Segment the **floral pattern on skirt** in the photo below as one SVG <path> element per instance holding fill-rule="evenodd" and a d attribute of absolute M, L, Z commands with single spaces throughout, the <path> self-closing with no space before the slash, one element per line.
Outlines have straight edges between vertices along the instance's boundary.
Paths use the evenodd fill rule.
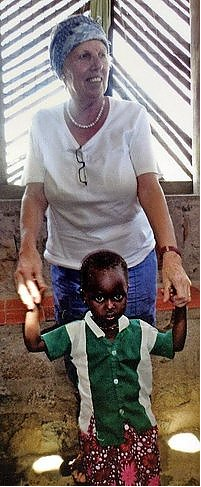
<path fill-rule="evenodd" d="M 160 485 L 160 459 L 158 445 L 158 431 L 157 426 L 151 428 L 143 432 L 137 432 L 133 427 L 126 424 L 124 426 L 124 442 L 117 447 L 111 446 L 101 446 L 94 433 L 94 418 L 92 418 L 87 434 L 80 432 L 80 443 L 83 454 L 83 465 L 86 478 L 86 485 L 95 485 L 99 486 L 110 485 L 141 486 L 156 486 Z"/>

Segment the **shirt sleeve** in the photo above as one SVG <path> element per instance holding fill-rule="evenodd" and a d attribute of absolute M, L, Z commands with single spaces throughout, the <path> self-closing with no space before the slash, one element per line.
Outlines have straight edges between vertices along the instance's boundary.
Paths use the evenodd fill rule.
<path fill-rule="evenodd" d="M 41 335 L 41 339 L 44 341 L 46 348 L 46 353 L 49 359 L 52 361 L 63 356 L 65 354 L 69 355 L 70 357 L 71 349 L 71 342 L 68 334 L 65 325 L 56 329 Z"/>
<path fill-rule="evenodd" d="M 167 332 L 161 332 L 157 331 L 157 335 L 156 338 L 155 343 L 151 351 L 151 354 L 162 356 L 169 358 L 173 358 L 175 354 L 173 348 L 173 337 L 172 330 L 168 330 Z"/>
<path fill-rule="evenodd" d="M 43 158 L 42 154 L 40 150 L 40 142 L 41 130 L 39 120 L 40 116 L 39 112 L 33 117 L 31 126 L 29 131 L 28 148 L 27 154 L 26 158 L 23 172 L 21 180 L 21 185 L 25 185 L 29 183 L 38 182 L 44 182 L 45 168 L 43 162 Z"/>
<path fill-rule="evenodd" d="M 153 138 L 147 112 L 145 108 L 141 107 L 135 124 L 135 128 L 131 142 L 131 158 L 134 169 L 137 176 L 150 172 L 154 173 L 159 174 L 159 170 L 154 153 L 153 146 Z"/>

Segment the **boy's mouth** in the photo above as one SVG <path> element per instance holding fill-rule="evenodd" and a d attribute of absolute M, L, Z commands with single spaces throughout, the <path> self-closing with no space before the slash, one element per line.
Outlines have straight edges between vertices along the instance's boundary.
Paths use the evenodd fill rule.
<path fill-rule="evenodd" d="M 113 323 L 118 321 L 117 317 L 115 313 L 109 313 L 111 314 L 107 314 L 105 317 L 105 321 L 108 323 Z"/>

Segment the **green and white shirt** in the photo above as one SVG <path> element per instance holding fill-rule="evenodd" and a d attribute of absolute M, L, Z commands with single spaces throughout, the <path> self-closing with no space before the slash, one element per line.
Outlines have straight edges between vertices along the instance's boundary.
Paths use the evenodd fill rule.
<path fill-rule="evenodd" d="M 95 432 L 99 441 L 103 446 L 110 445 L 119 445 L 123 440 L 123 426 L 127 422 L 139 431 L 145 430 L 157 424 L 151 409 L 150 397 L 152 389 L 152 370 L 150 354 L 158 355 L 173 358 L 174 354 L 173 349 L 172 330 L 163 333 L 141 320 L 130 320 L 124 315 L 119 320 L 119 332 L 113 342 L 106 338 L 104 333 L 93 320 L 89 310 L 82 321 L 75 321 L 42 335 L 47 349 L 46 353 L 51 361 L 66 354 L 70 357 L 77 370 L 79 383 L 78 384 L 81 400 L 79 422 L 80 429 L 86 433 L 88 429 L 91 417 L 94 416 L 96 428 Z"/>

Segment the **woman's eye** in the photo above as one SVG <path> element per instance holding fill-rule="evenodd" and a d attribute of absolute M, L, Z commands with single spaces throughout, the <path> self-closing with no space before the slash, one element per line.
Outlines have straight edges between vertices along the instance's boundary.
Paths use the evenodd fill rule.
<path fill-rule="evenodd" d="M 79 59 L 82 60 L 86 59 L 90 59 L 90 53 L 86 52 L 81 54 L 80 53 Z"/>
<path fill-rule="evenodd" d="M 106 53 L 104 52 L 100 52 L 99 55 L 99 57 L 104 58 L 106 57 Z"/>

